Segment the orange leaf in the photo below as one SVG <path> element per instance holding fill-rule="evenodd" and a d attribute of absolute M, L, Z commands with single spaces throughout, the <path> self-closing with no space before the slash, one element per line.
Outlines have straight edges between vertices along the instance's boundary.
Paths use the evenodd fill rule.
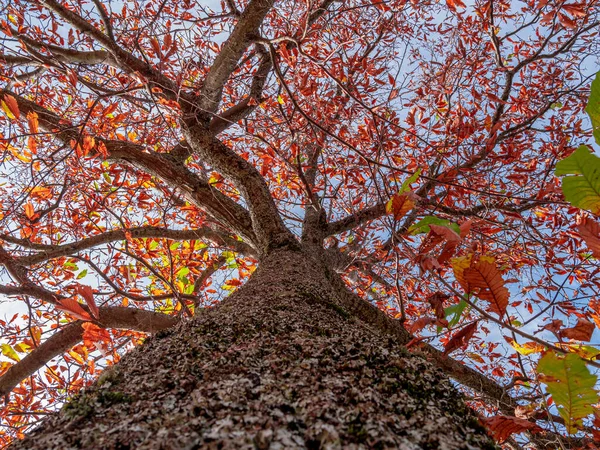
<path fill-rule="evenodd" d="M 94 148 L 95 144 L 95 139 L 89 135 L 85 135 L 83 139 L 83 156 L 87 156 L 89 154 L 90 150 Z"/>
<path fill-rule="evenodd" d="M 577 323 L 574 327 L 565 329 L 559 331 L 559 337 L 583 341 L 590 341 L 595 328 L 593 323 L 585 319 L 579 319 Z"/>
<path fill-rule="evenodd" d="M 446 343 L 445 348 L 443 354 L 447 355 L 457 349 L 467 344 L 474 334 L 477 328 L 477 322 L 473 322 L 460 330 L 452 336 L 450 340 Z"/>
<path fill-rule="evenodd" d="M 430 324 L 438 322 L 437 321 L 437 319 L 433 317 L 427 316 L 421 316 L 406 329 L 412 334 L 414 334 L 420 331 L 426 326 Z"/>
<path fill-rule="evenodd" d="M 93 317 L 97 319 L 99 318 L 99 310 L 97 306 L 93 297 L 93 289 L 89 286 L 77 284 L 76 287 L 76 291 L 85 301 L 90 310 Z"/>
<path fill-rule="evenodd" d="M 83 320 L 87 321 L 91 321 L 92 317 L 82 307 L 75 299 L 71 298 L 67 298 L 60 301 L 55 307 L 57 309 L 65 311 L 77 318 Z"/>
<path fill-rule="evenodd" d="M 389 214 L 393 214 L 395 220 L 399 220 L 410 210 L 415 207 L 415 203 L 409 197 L 408 193 L 403 193 L 399 194 L 396 194 L 387 202 L 386 207 L 386 212 Z"/>
<path fill-rule="evenodd" d="M 588 218 L 584 218 L 577 228 L 581 237 L 583 238 L 588 247 L 596 258 L 600 258 L 600 225 L 593 220 Z"/>
<path fill-rule="evenodd" d="M 494 438 L 501 443 L 508 439 L 513 434 L 525 431 L 539 432 L 544 430 L 533 422 L 523 419 L 511 416 L 495 416 L 493 417 L 481 419 L 486 427 L 491 433 Z"/>
<path fill-rule="evenodd" d="M 20 119 L 20 112 L 18 104 L 16 100 L 13 96 L 9 95 L 4 95 L 2 102 L 2 107 L 7 114 L 11 119 L 13 118 Z"/>
<path fill-rule="evenodd" d="M 501 316 L 505 313 L 508 305 L 509 297 L 509 291 L 504 285 L 504 281 L 499 270 L 497 269 L 494 258 L 487 256 L 482 256 L 477 262 L 464 271 L 464 279 L 467 283 L 463 287 L 467 293 L 473 293 L 482 299 L 490 302 L 491 311 Z"/>
<path fill-rule="evenodd" d="M 589 301 L 589 306 L 592 312 L 591 315 L 592 320 L 595 322 L 597 327 L 600 328 L 600 300 L 593 300 L 593 299 Z"/>
<path fill-rule="evenodd" d="M 105 329 L 98 326 L 90 322 L 86 322 L 81 325 L 84 330 L 83 337 L 84 344 L 89 348 L 93 348 L 96 342 L 111 342 L 111 337 L 109 332 Z"/>
<path fill-rule="evenodd" d="M 158 57 L 162 58 L 161 46 L 160 45 L 156 38 L 152 38 L 151 37 L 150 42 L 155 53 Z"/>
<path fill-rule="evenodd" d="M 464 4 L 462 0 L 446 0 L 447 5 L 450 10 L 455 11 L 456 11 L 457 7 L 464 8 L 466 8 L 465 2 Z"/>
<path fill-rule="evenodd" d="M 27 140 L 28 144 L 28 146 L 32 154 L 37 154 L 37 141 L 36 141 L 34 136 L 29 136 Z"/>
<path fill-rule="evenodd" d="M 38 133 L 39 129 L 38 122 L 38 117 L 37 113 L 33 112 L 29 112 L 27 115 L 27 118 L 30 132 L 33 133 Z"/>
<path fill-rule="evenodd" d="M 42 186 L 36 186 L 31 190 L 30 194 L 33 198 L 37 198 L 47 200 L 52 198 L 53 194 L 53 192 L 51 188 Z"/>
<path fill-rule="evenodd" d="M 26 217 L 31 220 L 36 216 L 33 206 L 30 201 L 29 203 L 26 203 L 24 208 Z"/>

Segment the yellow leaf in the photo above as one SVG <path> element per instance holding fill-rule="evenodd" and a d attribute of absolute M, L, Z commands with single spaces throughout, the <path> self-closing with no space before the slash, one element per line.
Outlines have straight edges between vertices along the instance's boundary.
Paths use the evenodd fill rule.
<path fill-rule="evenodd" d="M 281 95 L 278 95 L 277 100 L 279 104 L 283 105 L 285 102 Z"/>
<path fill-rule="evenodd" d="M 22 153 L 15 147 L 11 145 L 8 145 L 8 149 L 14 157 L 15 157 L 23 162 L 27 163 L 31 162 L 31 152 L 28 150 L 24 149 L 23 153 Z"/>
<path fill-rule="evenodd" d="M 535 342 L 527 342 L 522 345 L 512 340 L 511 345 L 516 351 L 522 355 L 527 355 L 535 353 L 539 353 L 545 350 L 545 346 Z"/>
<path fill-rule="evenodd" d="M 83 364 L 84 364 L 84 360 L 83 359 L 78 353 L 73 350 L 71 350 L 70 352 L 69 350 L 69 355 L 75 359 L 78 363 Z"/>
<path fill-rule="evenodd" d="M 30 350 L 31 348 L 29 345 L 23 342 L 20 343 L 15 345 L 14 348 L 17 352 L 22 353 L 24 353 Z"/>
<path fill-rule="evenodd" d="M 453 269 L 456 280 L 462 285 L 465 283 L 464 276 L 464 271 L 470 267 L 472 262 L 473 254 L 468 255 L 454 258 L 451 259 L 451 265 Z"/>
<path fill-rule="evenodd" d="M 10 110 L 7 105 L 4 101 L 0 101 L 0 104 L 3 110 L 8 117 L 8 118 L 12 120 L 16 118 L 15 117 Z"/>
<path fill-rule="evenodd" d="M 13 96 L 9 95 L 5 95 L 1 102 L 2 108 L 10 119 L 20 119 L 20 112 L 17 101 Z"/>
<path fill-rule="evenodd" d="M 5 343 L 0 345 L 2 352 L 3 355 L 11 359 L 16 362 L 20 362 L 20 357 L 10 345 Z"/>

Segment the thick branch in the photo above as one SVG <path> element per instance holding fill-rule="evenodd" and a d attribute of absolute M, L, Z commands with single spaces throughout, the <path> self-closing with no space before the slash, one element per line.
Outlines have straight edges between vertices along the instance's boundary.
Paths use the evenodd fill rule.
<path fill-rule="evenodd" d="M 135 239 L 148 238 L 164 238 L 172 240 L 182 240 L 207 239 L 215 243 L 220 246 L 225 246 L 234 249 L 236 252 L 254 254 L 254 250 L 250 246 L 230 237 L 217 232 L 208 227 L 204 227 L 192 230 L 174 230 L 157 227 L 146 226 L 141 227 L 108 231 L 104 233 L 71 243 L 60 245 L 44 245 L 42 249 L 37 246 L 42 252 L 27 256 L 16 258 L 16 260 L 20 265 L 29 266 L 51 259 L 74 254 L 87 249 L 111 242 L 124 240 L 130 237 Z M 13 239 L 13 241 L 22 241 L 21 239 Z M 7 240 L 2 237 L 0 239 Z"/>
<path fill-rule="evenodd" d="M 206 211 L 210 216 L 244 238 L 248 243 L 256 243 L 256 238 L 252 229 L 252 222 L 247 210 L 213 187 L 205 180 L 192 172 L 183 165 L 175 162 L 165 155 L 154 152 L 145 152 L 143 146 L 124 141 L 114 140 L 106 140 L 96 136 L 96 142 L 105 145 L 108 159 L 115 161 L 127 163 L 162 180 L 170 186 L 183 192 L 187 199 L 191 203 Z M 1 93 L 8 93 L 15 98 L 23 115 L 33 112 L 38 114 L 39 126 L 48 132 L 53 133 L 63 142 L 67 145 L 71 145 L 71 141 L 78 141 L 80 137 L 77 127 L 64 123 L 59 116 L 45 108 L 10 91 L 5 90 Z"/>
<path fill-rule="evenodd" d="M 326 232 L 326 236 L 343 233 L 369 221 L 374 220 L 386 214 L 386 203 L 382 202 L 370 207 L 364 209 L 339 220 L 328 224 Z"/>
<path fill-rule="evenodd" d="M 296 240 L 292 233 L 286 228 L 278 212 L 266 182 L 254 166 L 230 149 L 205 128 L 199 125 L 183 129 L 187 142 L 198 155 L 208 164 L 234 183 L 248 204 L 252 221 L 253 230 L 256 236 L 260 252 L 264 254 L 275 248 L 296 245 Z"/>
<path fill-rule="evenodd" d="M 242 101 L 228 109 L 219 115 L 217 115 L 210 121 L 210 131 L 216 135 L 223 131 L 231 125 L 236 123 L 249 115 L 261 101 L 262 93 L 268 76 L 272 68 L 272 64 L 269 54 L 266 53 L 261 56 L 261 61 L 257 70 L 253 77 L 249 93 Z"/>
<path fill-rule="evenodd" d="M 237 104 L 218 115 L 213 118 L 210 123 L 210 130 L 217 135 L 231 125 L 248 116 L 256 107 L 261 101 L 262 92 L 268 76 L 273 67 L 273 62 L 268 52 L 262 52 L 261 61 L 257 70 L 254 75 L 248 96 Z M 307 20 L 307 28 L 297 31 L 296 38 L 305 35 L 309 27 L 322 17 L 335 0 L 324 0 L 320 6 L 310 14 Z M 288 42 L 284 45 L 288 46 L 292 43 Z"/>
<path fill-rule="evenodd" d="M 238 22 L 213 63 L 204 81 L 200 95 L 199 106 L 201 113 L 213 113 L 217 111 L 221 99 L 223 88 L 229 77 L 236 67 L 239 60 L 251 42 L 252 37 L 257 36 L 260 26 L 274 3 L 274 0 L 251 0 L 241 16 Z"/>
<path fill-rule="evenodd" d="M 22 381 L 36 372 L 52 359 L 68 350 L 82 340 L 83 334 L 82 321 L 76 321 L 56 332 L 15 365 L 11 366 L 5 374 L 0 377 L 0 396 L 6 395 Z M 176 318 L 155 312 L 129 308 L 117 307 L 101 307 L 98 322 L 106 328 L 128 329 L 142 332 L 153 333 L 174 326 L 177 322 Z"/>
<path fill-rule="evenodd" d="M 103 33 L 92 25 L 85 19 L 74 12 L 68 9 L 55 0 L 44 0 L 43 3 L 67 22 L 107 49 L 114 59 L 119 68 L 129 73 L 137 72 L 149 81 L 152 85 L 156 85 L 165 90 L 165 94 L 170 98 L 179 100 L 183 94 L 172 80 L 155 69 L 147 63 L 139 59 L 121 47 L 110 37 Z"/>
<path fill-rule="evenodd" d="M 443 354 L 431 345 L 423 344 L 419 347 L 427 358 L 451 377 L 460 383 L 495 401 L 497 406 L 504 414 L 513 415 L 516 404 L 501 385 L 484 375 Z M 373 326 L 397 338 L 398 344 L 404 345 L 413 338 L 399 322 L 393 320 L 380 310 L 354 294 L 348 291 L 344 287 L 348 303 L 352 305 L 351 313 Z M 343 286 L 343 281 L 337 277 L 339 283 Z"/>
<path fill-rule="evenodd" d="M 62 47 L 52 44 L 42 43 L 24 34 L 11 27 L 12 34 L 18 37 L 20 41 L 24 43 L 28 50 L 46 50 L 52 53 L 52 60 L 55 61 L 70 64 L 85 64 L 89 65 L 100 64 L 109 64 L 118 67 L 110 53 L 104 50 L 88 51 L 83 51 Z M 34 57 L 33 60 L 38 59 Z"/>

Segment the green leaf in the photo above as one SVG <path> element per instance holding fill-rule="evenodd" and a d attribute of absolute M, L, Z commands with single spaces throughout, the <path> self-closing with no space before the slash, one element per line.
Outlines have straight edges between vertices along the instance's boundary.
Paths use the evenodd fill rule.
<path fill-rule="evenodd" d="M 149 248 L 150 251 L 152 251 L 159 247 L 159 242 L 155 240 L 154 240 L 150 243 Z"/>
<path fill-rule="evenodd" d="M 194 287 L 194 283 L 187 283 L 189 284 L 185 284 L 184 294 L 190 295 L 193 294 L 195 286 Z"/>
<path fill-rule="evenodd" d="M 65 261 L 63 264 L 63 267 L 65 270 L 76 271 L 78 270 L 78 266 L 74 263 L 69 261 Z"/>
<path fill-rule="evenodd" d="M 566 175 L 562 181 L 562 189 L 566 200 L 576 207 L 588 210 L 595 214 L 600 214 L 600 159 L 589 150 L 587 146 L 581 145 L 573 154 L 557 163 L 555 173 L 556 176 Z"/>
<path fill-rule="evenodd" d="M 0 345 L 1 350 L 3 355 L 17 362 L 21 361 L 19 356 L 15 351 L 9 344 L 4 343 Z"/>
<path fill-rule="evenodd" d="M 82 270 L 77 276 L 77 279 L 81 279 L 85 277 L 87 274 L 87 269 Z"/>
<path fill-rule="evenodd" d="M 179 242 L 174 242 L 170 245 L 169 249 L 172 251 L 177 250 L 180 246 L 181 243 Z"/>
<path fill-rule="evenodd" d="M 409 233 L 415 235 L 430 232 L 429 224 L 438 225 L 448 227 L 460 235 L 460 227 L 456 224 L 444 219 L 439 218 L 434 216 L 427 216 L 409 228 Z"/>
<path fill-rule="evenodd" d="M 410 189 L 410 185 L 415 182 L 419 177 L 421 173 L 421 169 L 420 167 L 417 171 L 403 182 L 400 188 L 399 193 L 403 193 L 409 191 Z"/>
<path fill-rule="evenodd" d="M 596 75 L 594 80 L 591 85 L 591 90 L 589 99 L 586 107 L 586 111 L 590 117 L 592 124 L 593 133 L 596 143 L 600 145 L 600 71 Z"/>
<path fill-rule="evenodd" d="M 465 301 L 461 299 L 459 303 L 451 306 L 445 309 L 445 317 L 447 318 L 452 315 L 452 317 L 448 320 L 448 324 L 449 328 L 454 327 L 459 321 L 465 309 L 468 305 Z"/>
<path fill-rule="evenodd" d="M 591 374 L 584 361 L 576 354 L 559 355 L 553 352 L 548 352 L 543 355 L 538 364 L 537 369 L 540 381 L 547 385 L 547 391 L 551 394 L 560 414 L 565 421 L 565 425 L 569 433 L 575 433 L 582 424 L 582 419 L 593 413 L 592 405 L 599 401 L 598 393 L 594 389 L 597 379 L 596 375 Z"/>
<path fill-rule="evenodd" d="M 189 274 L 190 270 L 188 267 L 182 267 L 182 268 L 178 270 L 176 276 L 179 280 L 183 282 L 183 279 Z"/>

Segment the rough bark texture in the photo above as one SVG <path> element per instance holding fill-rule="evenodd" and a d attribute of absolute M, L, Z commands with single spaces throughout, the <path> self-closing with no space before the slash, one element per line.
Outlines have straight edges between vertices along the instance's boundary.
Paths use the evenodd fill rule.
<path fill-rule="evenodd" d="M 245 286 L 220 305 L 170 330 L 159 333 L 128 355 L 116 366 L 101 376 L 95 385 L 78 396 L 24 440 L 13 444 L 17 449 L 68 449 L 73 448 L 110 449 L 281 448 L 356 448 L 455 449 L 495 448 L 475 418 L 445 376 L 421 358 L 407 353 L 393 340 L 354 318 L 344 304 L 347 295 L 332 287 L 325 268 L 316 260 L 299 252 L 281 250 L 269 256 Z"/>

